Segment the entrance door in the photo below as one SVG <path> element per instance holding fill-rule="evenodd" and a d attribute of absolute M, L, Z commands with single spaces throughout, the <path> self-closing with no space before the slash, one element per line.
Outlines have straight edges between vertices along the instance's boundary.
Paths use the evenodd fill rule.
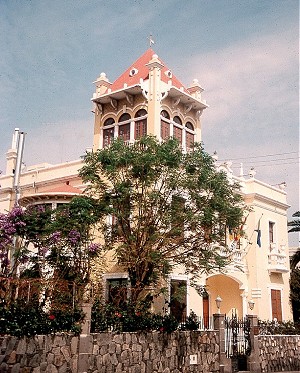
<path fill-rule="evenodd" d="M 206 293 L 204 293 L 203 296 L 203 320 L 204 328 L 208 328 L 209 326 L 209 295 Z"/>
<path fill-rule="evenodd" d="M 272 312 L 272 319 L 276 318 L 278 322 L 279 321 L 282 321 L 282 317 L 281 298 L 281 292 L 282 291 L 278 290 L 271 289 L 271 294 Z"/>

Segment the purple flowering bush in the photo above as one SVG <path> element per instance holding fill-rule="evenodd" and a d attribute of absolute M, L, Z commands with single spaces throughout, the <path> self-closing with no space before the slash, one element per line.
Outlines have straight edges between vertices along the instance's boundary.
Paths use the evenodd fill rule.
<path fill-rule="evenodd" d="M 26 209 L 16 206 L 9 212 L 5 214 L 0 214 L 0 277 L 15 277 L 18 269 L 21 277 L 56 278 L 74 282 L 78 284 L 86 284 L 89 280 L 91 264 L 91 260 L 98 256 L 101 250 L 101 246 L 93 242 L 94 238 L 93 233 L 94 224 L 98 221 L 102 211 L 90 197 L 75 197 L 70 203 L 54 210 L 44 205 L 32 206 Z"/>

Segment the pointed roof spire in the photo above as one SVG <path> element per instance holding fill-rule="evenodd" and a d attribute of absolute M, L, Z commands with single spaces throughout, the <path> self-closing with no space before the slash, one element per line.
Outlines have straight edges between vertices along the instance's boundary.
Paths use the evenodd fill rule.
<path fill-rule="evenodd" d="M 129 68 L 112 83 L 111 90 L 112 92 L 127 87 L 139 84 L 141 80 L 145 80 L 148 79 L 149 72 L 148 63 L 153 59 L 153 55 L 156 54 L 152 48 L 149 48 L 146 52 L 139 57 Z M 162 71 L 161 78 L 162 82 L 168 83 L 171 79 L 172 85 L 179 89 L 183 89 L 187 94 L 188 92 L 184 86 L 171 71 L 161 59 L 160 61 L 163 66 L 161 70 Z"/>

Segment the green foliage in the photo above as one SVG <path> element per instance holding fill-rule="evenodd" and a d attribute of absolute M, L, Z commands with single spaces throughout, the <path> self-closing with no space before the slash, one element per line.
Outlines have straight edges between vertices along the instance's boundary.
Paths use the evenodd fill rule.
<path fill-rule="evenodd" d="M 265 321 L 259 320 L 259 334 L 264 335 L 296 335 L 300 334 L 300 324 L 298 323 L 294 323 L 291 321 L 280 322 L 276 321 Z"/>
<path fill-rule="evenodd" d="M 177 329 L 179 325 L 178 322 L 173 315 L 169 315 L 154 314 L 148 311 L 148 306 L 144 305 L 137 308 L 135 304 L 128 302 L 129 303 L 123 304 L 121 308 L 112 304 L 107 304 L 95 303 L 92 310 L 92 316 L 91 331 L 94 332 L 108 331 L 123 332 L 149 331 L 156 330 L 162 332 L 170 333 Z"/>
<path fill-rule="evenodd" d="M 197 315 L 192 311 L 189 316 L 188 316 L 186 320 L 181 326 L 181 330 L 198 330 L 200 324 L 198 320 Z"/>
<path fill-rule="evenodd" d="M 238 186 L 229 182 L 225 174 L 216 170 L 213 159 L 202 149 L 201 145 L 195 145 L 194 151 L 184 155 L 177 140 L 173 139 L 161 143 L 151 136 L 146 136 L 129 146 L 120 139 L 113 142 L 110 147 L 86 155 L 84 167 L 80 170 L 80 175 L 90 186 L 90 193 L 103 208 L 104 214 L 101 229 L 105 240 L 104 251 L 114 250 L 117 263 L 128 271 L 132 289 L 131 300 L 135 302 L 143 296 L 145 288 L 149 286 L 158 288 L 160 277 L 167 275 L 175 265 L 183 265 L 192 277 L 197 277 L 201 272 L 224 268 L 230 259 L 230 253 L 226 256 L 220 254 L 219 248 L 226 252 L 225 234 L 227 229 L 240 228 L 243 215 L 242 199 L 238 191 Z M 109 215 L 114 217 L 112 226 L 105 224 Z"/>
<path fill-rule="evenodd" d="M 80 324 L 82 321 L 84 316 L 81 310 L 77 309 L 71 310 L 56 310 L 46 313 L 40 306 L 36 306 L 19 301 L 8 304 L 7 305 L 3 299 L 0 302 L 0 335 L 4 335 L 6 334 L 20 337 L 27 336 L 31 336 L 43 334 L 51 334 L 61 332 L 71 332 L 75 334 L 79 334 L 81 330 Z"/>
<path fill-rule="evenodd" d="M 290 278 L 290 300 L 292 305 L 294 321 L 300 324 L 300 270 L 299 268 L 295 268 L 291 271 Z"/>
<path fill-rule="evenodd" d="M 300 211 L 296 211 L 292 216 L 292 217 L 297 218 L 293 220 L 288 222 L 288 226 L 291 227 L 293 227 L 288 230 L 289 234 L 291 232 L 299 232 L 300 230 Z"/>

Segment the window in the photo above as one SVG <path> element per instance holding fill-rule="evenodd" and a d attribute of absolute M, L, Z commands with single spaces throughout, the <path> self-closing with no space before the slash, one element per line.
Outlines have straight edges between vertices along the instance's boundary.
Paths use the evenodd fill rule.
<path fill-rule="evenodd" d="M 276 318 L 278 322 L 279 321 L 282 321 L 282 317 L 281 298 L 281 292 L 282 291 L 278 290 L 271 289 L 271 296 L 272 314 L 272 319 Z"/>
<path fill-rule="evenodd" d="M 182 322 L 186 319 L 187 299 L 187 284 L 186 280 L 177 280 L 171 279 L 170 288 L 170 314 L 174 316 L 178 322 Z"/>
<path fill-rule="evenodd" d="M 167 111 L 163 110 L 164 111 L 161 111 L 161 119 L 161 131 L 160 135 L 163 140 L 165 140 L 169 138 L 170 136 L 170 123 L 167 121 L 163 119 L 164 118 L 170 120 L 170 117 Z"/>
<path fill-rule="evenodd" d="M 173 119 L 174 122 L 180 125 L 182 125 L 182 122 L 180 118 L 181 117 L 175 116 Z"/>
<path fill-rule="evenodd" d="M 130 123 L 122 124 L 120 123 L 122 122 L 129 121 L 131 118 L 129 114 L 127 113 L 123 113 L 125 114 L 122 114 L 119 120 L 119 137 L 123 139 L 125 141 L 129 141 L 130 139 Z"/>
<path fill-rule="evenodd" d="M 168 112 L 166 110 L 162 110 L 161 112 L 161 116 L 170 120 L 170 116 Z"/>
<path fill-rule="evenodd" d="M 175 126 L 174 127 L 174 131 L 173 129 L 174 137 L 175 138 L 180 142 L 178 143 L 182 144 L 182 129 Z"/>
<path fill-rule="evenodd" d="M 125 113 L 121 115 L 118 122 L 120 123 L 121 122 L 129 121 L 131 118 L 131 116 L 127 113 Z"/>
<path fill-rule="evenodd" d="M 107 279 L 107 301 L 112 304 L 116 306 L 120 306 L 126 302 L 127 300 L 128 283 L 128 279 L 126 278 L 114 278 L 112 279 Z"/>
<path fill-rule="evenodd" d="M 174 123 L 175 121 L 173 132 L 173 136 L 178 140 L 181 145 L 182 143 L 182 128 L 176 125 L 177 124 L 181 126 L 182 126 L 182 122 L 181 119 L 177 116 L 176 115 L 173 119 Z"/>
<path fill-rule="evenodd" d="M 114 138 L 114 128 L 108 128 L 103 130 L 103 147 L 109 146 L 112 142 Z"/>
<path fill-rule="evenodd" d="M 109 146 L 112 142 L 114 138 L 114 124 L 115 122 L 113 118 L 110 118 L 106 119 L 103 125 L 104 129 L 103 130 L 103 147 Z M 109 125 L 109 129 L 104 127 L 108 127 Z"/>
<path fill-rule="evenodd" d="M 113 118 L 110 118 L 106 119 L 103 125 L 105 127 L 106 126 L 113 125 L 115 122 Z"/>
<path fill-rule="evenodd" d="M 135 122 L 135 139 L 139 139 L 141 137 L 146 135 L 147 133 L 147 118 L 143 118 L 145 119 L 137 120 Z M 135 118 L 144 117 L 146 114 L 147 116 L 147 111 L 145 109 L 141 109 L 136 113 Z"/>
<path fill-rule="evenodd" d="M 186 128 L 186 149 L 192 149 L 194 146 L 194 128 L 191 122 L 187 122 L 185 126 Z"/>
<path fill-rule="evenodd" d="M 274 239 L 274 229 L 275 223 L 271 222 L 269 222 L 269 242 L 270 244 L 275 242 Z"/>

